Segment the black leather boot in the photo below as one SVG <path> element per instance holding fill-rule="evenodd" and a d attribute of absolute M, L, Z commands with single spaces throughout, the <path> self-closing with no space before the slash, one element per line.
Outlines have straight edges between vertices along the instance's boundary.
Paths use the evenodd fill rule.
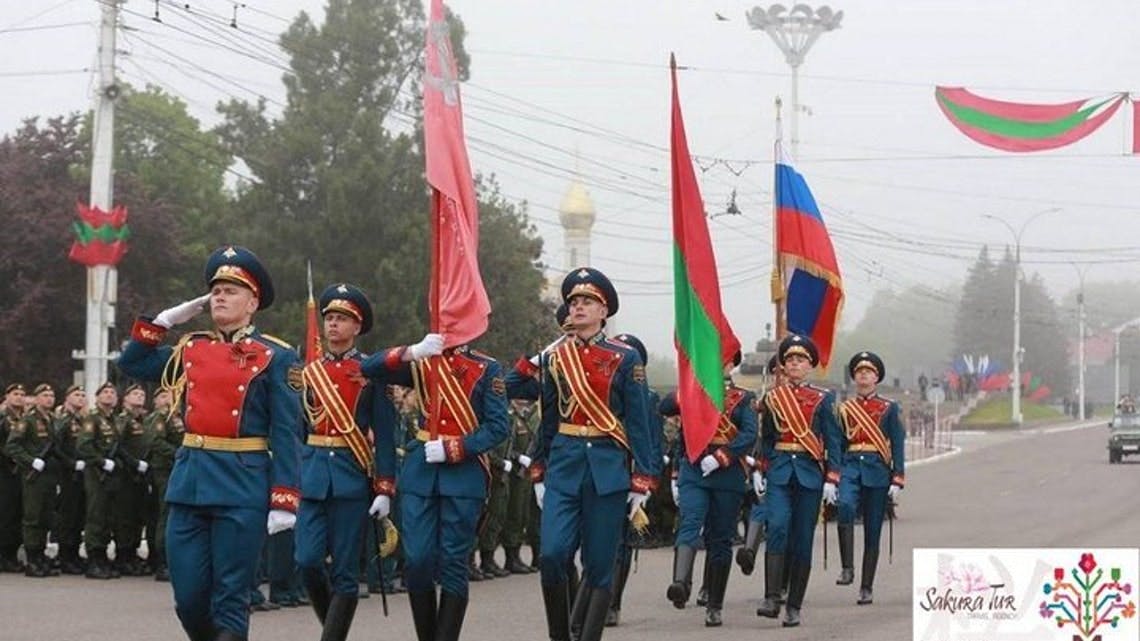
<path fill-rule="evenodd" d="M 480 552 L 481 561 L 480 570 L 484 576 L 490 578 L 498 578 L 510 576 L 511 572 L 507 570 L 496 562 L 494 558 L 494 550 L 484 550 Z"/>
<path fill-rule="evenodd" d="M 358 603 L 357 595 L 333 594 L 327 604 L 322 634 L 321 641 L 346 641 Z"/>
<path fill-rule="evenodd" d="M 588 605 L 589 595 L 589 588 L 586 580 L 580 580 L 576 582 L 577 587 L 573 594 L 573 599 L 570 606 L 569 623 L 570 637 L 572 641 L 576 641 L 580 636 Z"/>
<path fill-rule="evenodd" d="M 577 641 L 599 641 L 602 636 L 606 617 L 612 598 L 612 593 L 609 588 L 588 588 L 588 602 L 580 636 Z"/>
<path fill-rule="evenodd" d="M 672 582 L 667 590 L 667 597 L 677 609 L 684 609 L 690 595 L 694 560 L 696 551 L 692 546 L 678 545 L 675 549 Z"/>
<path fill-rule="evenodd" d="M 745 541 L 743 545 L 736 552 L 736 562 L 745 576 L 751 575 L 755 568 L 756 557 L 758 553 L 760 544 L 764 539 L 764 522 L 749 521 Z"/>
<path fill-rule="evenodd" d="M 418 641 L 435 641 L 436 633 L 437 609 L 437 602 L 436 593 L 434 587 L 430 590 L 419 592 L 408 591 L 408 595 L 412 613 L 414 626 Z"/>
<path fill-rule="evenodd" d="M 478 582 L 487 579 L 493 579 L 494 575 L 484 575 L 476 563 L 475 558 L 475 553 L 472 552 L 469 560 L 468 571 L 468 578 L 469 582 Z"/>
<path fill-rule="evenodd" d="M 88 549 L 88 562 L 85 576 L 90 579 L 108 580 L 112 578 L 107 559 L 105 548 Z"/>
<path fill-rule="evenodd" d="M 705 621 L 706 627 L 718 627 L 722 625 L 722 609 L 731 567 L 731 563 L 707 564 L 708 598 Z"/>
<path fill-rule="evenodd" d="M 709 566 L 708 555 L 706 551 L 704 561 L 702 575 L 702 583 L 698 592 L 696 601 L 696 605 L 700 607 L 707 607 L 709 596 Z"/>
<path fill-rule="evenodd" d="M 468 599 L 446 591 L 441 591 L 438 611 L 435 641 L 458 641 L 462 627 L 468 602 Z"/>
<path fill-rule="evenodd" d="M 873 603 L 873 585 L 876 572 L 879 555 L 879 549 L 865 549 L 863 558 L 861 583 L 859 599 L 857 601 L 857 605 L 866 605 Z"/>
<path fill-rule="evenodd" d="M 781 609 L 780 594 L 782 588 L 785 565 L 785 554 L 766 553 L 764 558 L 765 562 L 765 597 L 755 614 L 759 616 L 770 618 L 778 618 Z"/>
<path fill-rule="evenodd" d="M 841 572 L 839 577 L 836 581 L 836 585 L 848 585 L 852 584 L 854 579 L 853 558 L 854 524 L 839 524 L 837 526 L 841 564 Z"/>
<path fill-rule="evenodd" d="M 785 617 L 782 623 L 783 627 L 797 627 L 800 623 L 800 612 L 811 570 L 810 565 L 799 562 L 793 562 L 790 566 L 790 578 Z"/>
<path fill-rule="evenodd" d="M 542 584 L 542 590 L 548 629 L 548 634 L 550 641 L 570 641 L 569 614 L 569 588 L 568 583 L 564 582 L 554 585 Z"/>
<path fill-rule="evenodd" d="M 605 627 L 617 627 L 620 623 L 620 613 L 622 606 L 622 599 L 624 591 L 632 567 L 632 551 L 623 546 L 617 557 L 614 578 L 613 596 L 606 619 Z"/>
<path fill-rule="evenodd" d="M 520 555 L 520 549 L 516 547 L 514 548 L 505 548 L 506 560 L 505 569 L 512 574 L 528 574 L 533 572 L 534 570 L 523 562 Z"/>
<path fill-rule="evenodd" d="M 329 581 L 323 568 L 303 568 L 302 573 L 302 580 L 315 614 L 323 626 L 326 622 L 326 615 L 329 609 L 332 596 Z"/>
<path fill-rule="evenodd" d="M 26 553 L 27 561 L 25 569 L 25 576 L 30 577 L 41 578 L 48 577 L 50 573 L 49 566 L 49 562 L 44 554 L 42 549 L 25 549 Z"/>

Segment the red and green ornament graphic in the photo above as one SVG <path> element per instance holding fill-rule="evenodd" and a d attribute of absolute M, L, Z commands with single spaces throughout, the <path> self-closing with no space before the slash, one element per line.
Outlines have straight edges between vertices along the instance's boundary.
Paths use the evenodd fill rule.
<path fill-rule="evenodd" d="M 1112 117 L 1129 96 L 1125 93 L 1121 93 L 1058 104 L 1026 104 L 995 100 L 979 96 L 961 87 L 937 87 L 935 93 L 938 106 L 954 126 L 973 140 L 989 147 L 1012 152 L 1029 152 L 1047 150 L 1069 145 L 1090 135 Z"/>
<path fill-rule="evenodd" d="M 71 247 L 68 259 L 90 267 L 101 265 L 116 266 L 127 251 L 130 229 L 126 223 L 128 210 L 122 206 L 113 207 L 109 213 L 97 207 L 89 207 L 81 203 L 77 203 L 77 210 L 80 220 L 72 224 L 76 238 Z"/>

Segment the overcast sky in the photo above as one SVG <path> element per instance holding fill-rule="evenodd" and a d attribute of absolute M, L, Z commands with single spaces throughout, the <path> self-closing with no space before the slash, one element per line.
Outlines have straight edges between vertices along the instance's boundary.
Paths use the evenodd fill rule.
<path fill-rule="evenodd" d="M 1010 243 L 1010 231 L 981 214 L 999 215 L 1016 227 L 1040 210 L 1061 207 L 1031 223 L 1022 240 L 1027 269 L 1042 273 L 1057 298 L 1077 283 L 1077 271 L 1068 261 L 1105 261 L 1088 267 L 1089 281 L 1132 277 L 1140 260 L 1136 197 L 1139 159 L 1129 158 L 1130 107 L 1085 141 L 1061 150 L 1026 156 L 989 150 L 965 138 L 944 119 L 933 98 L 935 85 L 962 85 L 988 97 L 1023 102 L 1063 102 L 1137 89 L 1133 81 L 1140 62 L 1140 4 L 1134 0 L 1063 1 L 929 1 L 844 0 L 831 5 L 845 13 L 840 29 L 821 36 L 801 69 L 800 168 L 833 231 L 847 292 L 844 324 L 857 322 L 875 290 L 925 285 L 935 289 L 960 280 L 981 245 Z M 565 265 L 556 210 L 575 172 L 587 185 L 599 212 L 592 243 L 593 264 L 613 277 L 622 297 L 619 329 L 641 335 L 652 353 L 670 354 L 672 305 L 668 135 L 669 94 L 667 60 L 671 50 L 687 68 L 679 77 L 690 148 L 700 158 L 698 175 L 709 212 L 723 211 L 733 189 L 741 216 L 715 216 L 711 222 L 727 314 L 746 346 L 762 336 L 773 315 L 767 291 L 771 259 L 771 194 L 775 96 L 790 96 L 789 68 L 766 34 L 750 30 L 743 15 L 753 4 L 739 1 L 579 0 L 558 3 L 527 0 L 455 0 L 449 4 L 466 22 L 473 77 L 462 89 L 472 164 L 476 171 L 496 174 L 506 195 L 528 201 L 556 281 Z M 185 101 L 206 126 L 218 122 L 212 106 L 228 94 L 254 100 L 258 94 L 280 102 L 283 55 L 267 42 L 301 9 L 320 19 L 324 0 L 245 0 L 236 31 L 217 26 L 234 5 L 227 0 L 189 0 L 192 18 L 174 0 L 161 0 L 162 24 L 149 21 L 155 2 L 132 0 L 125 5 L 122 76 L 135 85 L 156 82 Z M 11 132 L 23 118 L 89 108 L 99 3 L 95 0 L 3 1 L 0 10 L 0 131 Z M 261 57 L 261 62 L 204 41 L 226 38 Z M 175 55 L 195 61 L 197 69 L 176 61 Z"/>

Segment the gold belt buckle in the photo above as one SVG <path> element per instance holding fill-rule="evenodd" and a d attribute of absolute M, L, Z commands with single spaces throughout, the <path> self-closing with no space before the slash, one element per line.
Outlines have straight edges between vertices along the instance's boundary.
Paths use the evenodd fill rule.
<path fill-rule="evenodd" d="M 194 445 L 200 448 L 204 446 L 205 441 L 205 437 L 199 434 L 194 434 Z"/>
<path fill-rule="evenodd" d="M 325 446 L 328 447 L 332 447 L 333 441 L 332 437 L 328 435 L 326 435 L 325 440 Z"/>
<path fill-rule="evenodd" d="M 582 437 L 587 437 L 589 433 L 589 429 L 588 426 L 583 425 L 579 425 L 579 436 Z"/>

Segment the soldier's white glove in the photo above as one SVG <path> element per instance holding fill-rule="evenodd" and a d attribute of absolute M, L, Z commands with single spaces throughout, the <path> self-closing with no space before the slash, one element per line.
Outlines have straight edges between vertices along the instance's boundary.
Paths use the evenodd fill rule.
<path fill-rule="evenodd" d="M 272 535 L 294 528 L 296 521 L 296 515 L 286 510 L 281 510 L 275 509 L 269 511 L 267 522 L 267 531 L 269 535 Z"/>
<path fill-rule="evenodd" d="M 374 498 L 368 511 L 369 515 L 377 519 L 382 519 L 388 516 L 390 512 L 391 502 L 390 497 L 383 495 L 379 495 Z"/>
<path fill-rule="evenodd" d="M 436 439 L 425 443 L 424 446 L 425 459 L 427 463 L 442 463 L 446 461 L 446 454 L 442 439 Z"/>
<path fill-rule="evenodd" d="M 533 486 L 536 503 L 539 509 L 543 509 L 544 502 L 545 486 L 544 482 L 538 482 Z"/>
<path fill-rule="evenodd" d="M 754 457 L 750 455 L 745 455 L 745 461 L 749 468 L 755 468 L 757 462 Z"/>
<path fill-rule="evenodd" d="M 168 329 L 189 321 L 205 310 L 210 298 L 210 293 L 179 304 L 175 306 L 162 311 L 154 318 L 153 323 Z"/>
<path fill-rule="evenodd" d="M 707 455 L 700 460 L 700 467 L 702 472 L 702 476 L 706 477 L 720 468 L 720 463 L 713 455 Z"/>
<path fill-rule="evenodd" d="M 757 497 L 758 498 L 762 497 L 766 490 L 766 480 L 763 475 L 758 470 L 752 472 L 752 478 L 753 490 Z"/>
<path fill-rule="evenodd" d="M 42 472 L 46 466 L 46 462 L 41 458 L 38 457 L 33 459 L 31 466 L 37 472 Z"/>
<path fill-rule="evenodd" d="M 671 491 L 674 504 L 679 506 L 679 488 L 677 480 L 673 479 L 671 482 Z"/>
<path fill-rule="evenodd" d="M 102 466 L 103 471 L 107 473 L 111 473 L 115 468 L 115 464 L 114 460 L 110 459 L 104 459 Z"/>
<path fill-rule="evenodd" d="M 85 467 L 85 461 L 81 460 L 76 460 L 74 467 L 75 471 L 80 472 L 84 471 Z"/>
<path fill-rule="evenodd" d="M 888 490 L 888 496 L 890 500 L 894 501 L 902 490 L 903 488 L 900 486 L 895 484 L 891 484 Z"/>
<path fill-rule="evenodd" d="M 667 466 L 670 464 L 671 460 L 670 456 L 667 454 L 663 454 L 662 458 L 663 460 L 663 464 Z"/>
<path fill-rule="evenodd" d="M 140 460 L 137 466 L 137 470 L 139 474 L 145 474 L 149 468 L 149 464 L 145 461 Z"/>
<path fill-rule="evenodd" d="M 425 335 L 421 341 L 408 347 L 405 353 L 408 360 L 417 360 L 441 354 L 444 346 L 444 340 L 441 334 L 430 333 Z"/>
<path fill-rule="evenodd" d="M 830 482 L 826 482 L 823 487 L 823 498 L 824 502 L 830 505 L 834 505 L 837 501 L 838 498 L 837 493 L 837 484 Z"/>
<path fill-rule="evenodd" d="M 531 465 L 532 461 L 531 457 L 521 453 L 518 457 L 518 461 L 520 466 L 525 469 Z"/>
<path fill-rule="evenodd" d="M 508 474 L 512 471 L 513 467 L 512 461 L 507 460 L 503 460 L 503 468 L 504 472 Z"/>
<path fill-rule="evenodd" d="M 630 491 L 627 499 L 629 506 L 628 517 L 632 519 L 633 516 L 638 510 L 643 508 L 649 497 L 649 493 L 641 493 Z"/>

